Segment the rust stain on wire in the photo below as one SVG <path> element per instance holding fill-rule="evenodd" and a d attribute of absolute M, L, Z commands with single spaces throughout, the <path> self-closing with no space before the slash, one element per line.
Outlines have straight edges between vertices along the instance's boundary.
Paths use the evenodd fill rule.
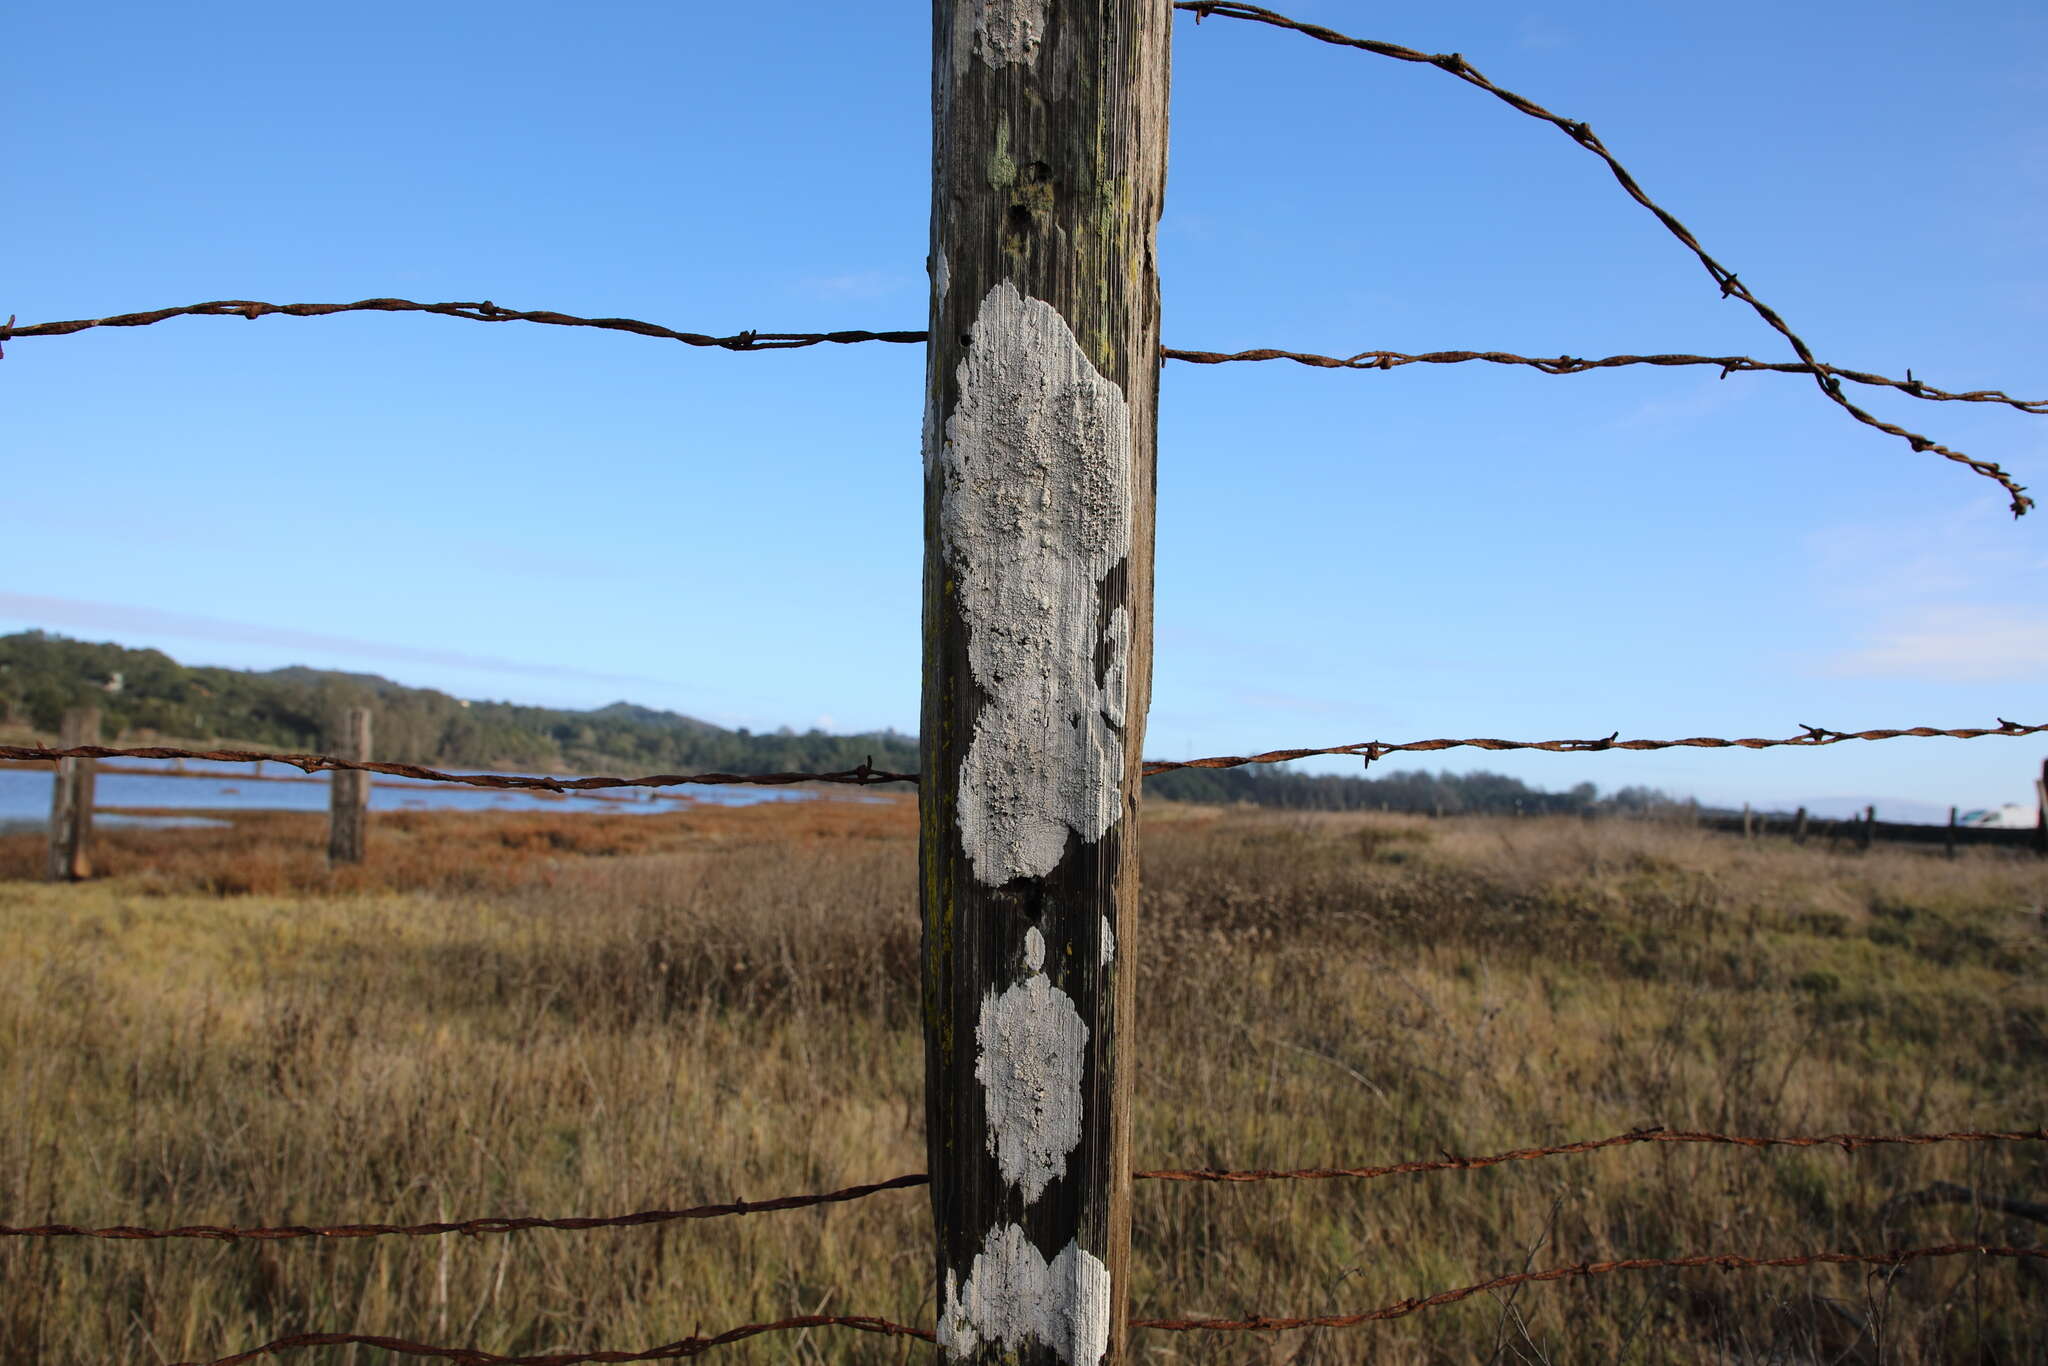
<path fill-rule="evenodd" d="M 1734 1145 L 1756 1149 L 1775 1147 L 1835 1147 L 1846 1153 L 1867 1147 L 1891 1145 L 1927 1145 L 1950 1142 L 2048 1142 L 2048 1128 L 2026 1131 L 1964 1131 L 1892 1135 L 1843 1133 L 1815 1136 L 1745 1136 L 1696 1131 L 1671 1131 L 1658 1128 L 1637 1130 L 1616 1136 L 1543 1147 L 1523 1148 L 1485 1156 L 1467 1157 L 1446 1154 L 1443 1158 L 1372 1167 L 1277 1170 L 1156 1170 L 1135 1172 L 1134 1178 L 1187 1182 L 1239 1183 L 1278 1180 L 1372 1179 L 1387 1176 L 1453 1170 L 1479 1169 L 1516 1161 L 1582 1153 L 1641 1143 Z"/>
<path fill-rule="evenodd" d="M 93 745 L 58 748 L 0 745 L 0 762 L 51 762 L 68 758 L 153 758 L 235 763 L 274 762 L 291 765 L 309 773 L 324 770 L 357 770 L 414 779 L 500 789 L 563 791 L 704 784 L 717 785 L 819 782 L 864 785 L 888 782 L 918 783 L 919 774 L 876 770 L 867 762 L 852 770 L 824 773 L 656 775 L 634 778 L 600 776 L 575 778 L 493 774 L 454 774 L 409 764 L 348 760 L 326 755 L 235 750 L 195 750 L 158 746 L 121 748 Z M 1524 750 L 1570 753 L 1681 748 L 1815 748 L 1853 740 L 1872 741 L 1905 737 L 1970 739 L 1988 736 L 2024 737 L 2048 731 L 2048 724 L 2024 725 L 2000 719 L 1995 727 L 1945 729 L 1918 727 L 1844 732 L 1802 725 L 1803 734 L 1783 739 L 1692 737 L 1672 740 L 1618 739 L 1618 733 L 1597 739 L 1519 741 L 1491 738 L 1443 738 L 1395 743 L 1374 740 L 1330 747 L 1275 750 L 1251 756 L 1218 756 L 1182 761 L 1146 761 L 1141 772 L 1146 776 L 1187 768 L 1219 769 L 1321 756 L 1361 757 L 1367 763 L 1397 752 L 1432 752 L 1463 747 L 1495 751 Z"/>
<path fill-rule="evenodd" d="M 1567 119 L 1516 93 L 1494 84 L 1457 53 L 1431 54 L 1387 42 L 1353 37 L 1318 25 L 1304 23 L 1255 5 L 1214 0 L 1176 0 L 1174 8 L 1194 12 L 1198 20 L 1215 15 L 1294 31 L 1322 42 L 1359 49 L 1404 61 L 1434 66 L 1491 94 L 1526 115 L 1551 123 L 1605 162 L 1621 187 L 1695 254 L 1725 297 L 1734 297 L 1749 305 L 1764 321 L 1788 341 L 1824 395 L 1861 423 L 1902 439 L 1916 452 L 1932 451 L 2002 485 L 2010 496 L 2010 508 L 2017 518 L 2034 505 L 2017 482 L 1997 464 L 1966 455 L 1872 415 L 1843 396 L 1840 380 L 1814 356 L 1806 342 L 1739 280 L 1738 276 L 1707 254 L 1688 228 L 1649 197 L 1585 122 Z"/>
<path fill-rule="evenodd" d="M 1922 400 L 2002 403 L 2032 414 L 2048 414 L 2048 400 L 2018 400 L 2000 390 L 1946 391 L 1911 377 L 1901 380 L 1826 364 L 1812 365 L 1802 362 L 1766 362 L 1743 356 L 1714 357 L 1689 354 L 1614 355 L 1595 359 L 1570 356 L 1530 357 L 1495 351 L 1441 351 L 1416 354 L 1379 350 L 1340 357 L 1276 349 L 1257 349 L 1226 353 L 1161 348 L 1163 358 L 1204 365 L 1285 360 L 1312 367 L 1364 370 L 1386 370 L 1412 364 L 1451 364 L 1477 361 L 1532 367 L 1546 374 L 1563 375 L 1631 365 L 1667 367 L 1702 365 L 1720 367 L 1724 380 L 1729 373 L 1752 372 L 1832 375 L 1866 385 L 1892 388 Z"/>
<path fill-rule="evenodd" d="M 930 1178 L 919 1172 L 821 1194 L 794 1195 L 759 1201 L 740 1200 L 679 1210 L 651 1210 L 616 1216 L 552 1218 L 530 1217 L 494 1217 L 411 1225 L 351 1224 L 328 1226 L 296 1225 L 246 1228 L 200 1225 L 161 1229 L 121 1226 L 98 1228 L 54 1224 L 30 1227 L 0 1226 L 0 1236 L 63 1237 L 140 1240 L 187 1238 L 223 1241 L 314 1238 L 341 1239 L 391 1235 L 413 1237 L 459 1234 L 473 1235 L 509 1233 L 531 1229 L 588 1230 L 781 1211 L 856 1200 L 885 1191 L 927 1185 Z"/>
<path fill-rule="evenodd" d="M 925 1186 L 930 1178 L 926 1173 L 914 1173 L 831 1192 L 702 1206 L 677 1211 L 653 1210 L 617 1216 L 568 1218 L 502 1217 L 412 1225 L 354 1224 L 318 1227 L 299 1225 L 243 1228 L 197 1225 L 163 1229 L 117 1226 L 101 1228 L 53 1224 L 30 1227 L 0 1226 L 0 1236 L 77 1237 L 124 1240 L 188 1238 L 224 1241 L 507 1233 L 536 1228 L 586 1230 L 776 1211 L 851 1201 L 890 1190 Z M 1370 1179 L 1394 1175 L 1483 1168 L 1511 1162 L 1582 1153 L 1642 1143 L 1720 1144 L 1747 1147 L 1836 1147 L 1847 1153 L 1861 1148 L 1888 1145 L 1928 1145 L 1952 1142 L 2048 1142 L 2048 1129 L 2025 1131 L 1962 1131 L 1889 1135 L 1840 1133 L 1816 1136 L 1743 1136 L 1708 1132 L 1641 1129 L 1609 1137 L 1473 1157 L 1453 1156 L 1374 1167 L 1277 1170 L 1138 1170 L 1133 1179 L 1185 1182 L 1245 1183 L 1275 1180 Z"/>
<path fill-rule="evenodd" d="M 917 775 L 876 770 L 866 762 L 852 770 L 824 773 L 656 775 L 634 778 L 604 777 L 559 778 L 543 776 L 488 774 L 455 774 L 409 764 L 348 760 L 321 754 L 226 750 L 201 751 L 166 747 L 114 748 L 92 745 L 60 749 L 41 746 L 0 746 L 0 760 L 51 761 L 67 758 L 148 758 L 240 763 L 271 762 L 291 765 L 307 773 L 325 770 L 354 770 L 415 779 L 488 788 L 560 792 L 627 787 L 655 788 L 688 784 L 726 785 L 747 784 L 782 785 L 811 781 L 863 785 L 895 781 L 916 782 Z"/>
<path fill-rule="evenodd" d="M 1259 1317 L 1243 1319 L 1133 1319 L 1131 1327 L 1175 1331 L 1275 1331 L 1317 1327 L 1345 1327 L 1392 1319 L 1516 1285 L 1598 1275 L 1612 1272 L 1712 1267 L 1728 1270 L 1836 1265 L 1900 1266 L 1923 1259 L 1967 1255 L 2023 1259 L 2048 1259 L 2048 1249 L 1954 1244 L 1871 1253 L 1825 1252 L 1776 1257 L 1757 1258 L 1725 1253 L 1673 1258 L 1633 1258 L 1559 1266 L 1540 1271 L 1510 1274 L 1424 1297 L 1412 1297 L 1363 1313 L 1292 1318 Z"/>
<path fill-rule="evenodd" d="M 237 1366 L 267 1356 L 322 1346 L 362 1346 L 400 1355 L 448 1360 L 463 1366 L 579 1366 L 583 1363 L 619 1363 L 681 1359 L 696 1356 L 711 1350 L 763 1334 L 835 1326 L 875 1334 L 935 1341 L 934 1332 L 874 1317 L 809 1315 L 764 1323 L 749 1324 L 711 1336 L 695 1336 L 641 1351 L 604 1351 L 507 1356 L 472 1348 L 428 1345 L 388 1336 L 342 1333 L 309 1333 L 290 1335 L 211 1362 L 182 1362 L 175 1366 Z"/>
<path fill-rule="evenodd" d="M 251 320 L 269 314 L 312 317 L 363 311 L 428 313 L 483 322 L 519 321 L 620 331 L 677 341 L 687 345 L 741 351 L 796 349 L 826 343 L 846 344 L 873 341 L 922 344 L 928 336 L 925 332 L 844 331 L 824 333 L 770 333 L 750 330 L 724 337 L 685 332 L 642 320 L 623 318 L 588 318 L 542 310 L 528 311 L 501 308 L 490 301 L 427 303 L 391 298 L 376 298 L 347 303 L 276 304 L 245 300 L 219 300 L 178 307 L 97 318 L 12 326 L 0 330 L 0 340 L 24 337 L 65 335 L 93 328 L 144 326 L 181 316 L 241 316 Z"/>

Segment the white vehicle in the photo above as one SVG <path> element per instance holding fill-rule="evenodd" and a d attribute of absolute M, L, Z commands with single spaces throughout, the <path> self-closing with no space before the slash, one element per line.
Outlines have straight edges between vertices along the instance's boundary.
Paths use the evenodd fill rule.
<path fill-rule="evenodd" d="M 1977 828 L 2030 829 L 2037 825 L 2038 813 L 2034 807 L 2008 803 L 1996 808 L 1975 810 L 1958 813 L 1957 825 Z"/>

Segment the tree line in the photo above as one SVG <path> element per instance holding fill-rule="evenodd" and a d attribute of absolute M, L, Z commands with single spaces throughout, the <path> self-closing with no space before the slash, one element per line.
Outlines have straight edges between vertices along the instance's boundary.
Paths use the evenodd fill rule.
<path fill-rule="evenodd" d="M 870 761 L 877 769 L 914 772 L 920 763 L 916 737 L 889 730 L 843 736 L 812 730 L 753 733 L 623 701 L 589 711 L 459 699 L 437 690 L 409 687 L 375 675 L 292 666 L 264 672 L 182 664 L 161 652 L 30 631 L 0 637 L 0 722 L 54 738 L 65 709 L 98 706 L 106 742 L 137 746 L 158 743 L 316 751 L 326 748 L 347 708 L 372 710 L 375 756 L 383 760 L 456 768 L 525 768 L 567 773 L 600 771 L 757 773 L 848 770 Z M 1145 793 L 1168 800 L 1320 810 L 1385 810 L 1447 814 L 1477 812 L 1574 813 L 1590 807 L 1645 809 L 1671 800 L 1651 789 L 1625 788 L 1602 799 L 1591 782 L 1551 793 L 1495 773 L 1397 772 L 1381 777 L 1300 774 L 1264 768 L 1178 770 L 1146 779 Z"/>

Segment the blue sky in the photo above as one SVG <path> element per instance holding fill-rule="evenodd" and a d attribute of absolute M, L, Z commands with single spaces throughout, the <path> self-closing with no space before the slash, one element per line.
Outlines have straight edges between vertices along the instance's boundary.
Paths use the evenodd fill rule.
<path fill-rule="evenodd" d="M 366 668 L 463 695 L 587 707 L 626 697 L 731 725 L 914 730 L 918 695 L 921 347 L 877 345 L 737 356 L 620 334 L 403 315 L 196 320 L 9 343 L 1 366 L 11 523 L 0 545 L 0 625 L 158 646 L 190 662 Z M 1724 735 L 2048 719 L 2048 510 L 2014 523 L 1995 484 L 1854 423 L 1799 377 L 1635 368 L 1560 378 L 1482 364 L 1363 373 L 1169 363 L 1162 387 L 1153 758 L 1436 736 Z M 929 10 L 923 5 L 498 4 L 19 6 L 6 22 L 3 312 L 32 323 L 235 297 L 284 302 L 391 296 L 642 317 L 695 332 L 923 327 L 929 171 Z M 1946 386 L 2047 396 L 2048 12 L 2017 4 L 1433 6 L 1294 0 L 1295 17 L 1471 61 L 1494 80 L 1594 129 L 1643 185 L 1829 361 Z M 1547 355 L 1675 351 L 1790 359 L 1790 350 L 1564 135 L 1443 74 L 1240 22 L 1177 18 L 1169 186 L 1160 237 L 1167 344 L 1192 349 L 1492 349 Z M 1798 752 L 1438 756 L 1548 785 L 1648 783 L 1722 802 L 1853 795 L 1971 806 L 2025 799 L 2046 745 L 1903 740 Z M 1993 405 L 1933 404 L 1850 386 L 1876 414 L 2006 466 L 2048 496 L 2048 422 Z"/>

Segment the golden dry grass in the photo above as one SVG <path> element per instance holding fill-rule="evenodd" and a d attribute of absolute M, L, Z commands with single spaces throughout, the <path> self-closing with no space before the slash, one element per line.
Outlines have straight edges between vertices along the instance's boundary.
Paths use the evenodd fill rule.
<path fill-rule="evenodd" d="M 231 831 L 107 832 L 94 885 L 42 886 L 34 838 L 0 841 L 0 1221 L 142 1224 L 410 1221 L 498 1214 L 595 1214 L 823 1189 L 922 1169 L 913 813 L 906 804 L 821 803 L 666 814 L 380 815 L 365 869 L 326 871 L 318 816 L 240 816 Z M 1599 1136 L 1650 1124 L 1763 1133 L 2046 1125 L 2048 876 L 2036 861 L 1979 850 L 1953 863 L 1915 851 L 1839 854 L 1650 825 L 1222 811 L 1154 803 L 1145 810 L 1143 940 L 1119 949 L 1140 967 L 1135 1158 L 1141 1167 L 1354 1165 Z M 639 1348 L 743 1322 L 821 1311 L 931 1322 L 928 1205 L 915 1189 L 821 1210 L 602 1232 L 252 1244 L 0 1240 L 0 1361 L 58 1365 L 203 1360 L 295 1330 L 382 1332 L 503 1352 Z M 1961 1205 L 1883 1215 L 1886 1198 L 1942 1180 L 2037 1200 L 2048 1183 L 2048 1154 L 2026 1144 L 1856 1153 L 1646 1147 L 1377 1182 L 1138 1186 L 1133 1310 L 1140 1315 L 1307 1314 L 1363 1309 L 1510 1270 L 1609 1257 L 2035 1241 L 2032 1226 Z M 1638 1273 L 1538 1286 L 1385 1324 L 1256 1338 L 1137 1334 L 1136 1356 L 1157 1362 L 2038 1362 L 2048 1335 L 2047 1281 L 2034 1265 L 1959 1259 L 1874 1277 L 1852 1270 Z M 821 1331 L 727 1348 L 731 1362 L 922 1360 L 919 1345 Z M 379 1353 L 338 1348 L 295 1353 L 308 1366 L 368 1365 Z"/>

